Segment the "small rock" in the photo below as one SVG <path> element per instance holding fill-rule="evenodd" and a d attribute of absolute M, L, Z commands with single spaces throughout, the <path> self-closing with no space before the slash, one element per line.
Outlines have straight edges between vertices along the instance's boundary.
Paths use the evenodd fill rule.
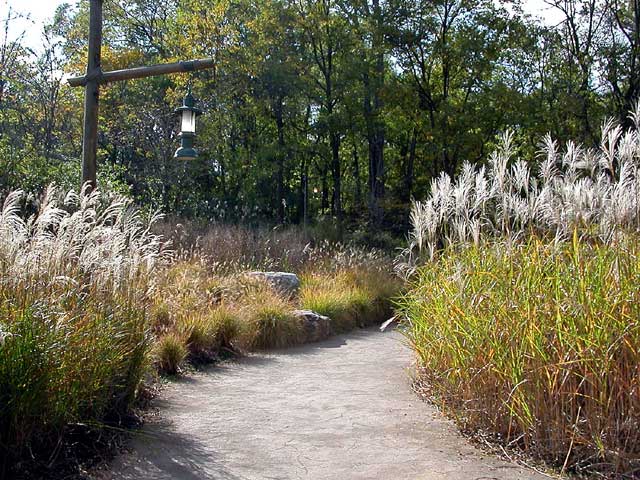
<path fill-rule="evenodd" d="M 297 295 L 300 288 L 300 280 L 296 274 L 284 272 L 263 272 L 255 271 L 248 274 L 250 277 L 259 278 L 264 280 L 281 293 L 287 296 L 293 296 Z"/>
<path fill-rule="evenodd" d="M 310 310 L 294 310 L 292 314 L 303 321 L 306 338 L 305 342 L 316 342 L 328 338 L 331 334 L 331 318 L 319 314 Z"/>

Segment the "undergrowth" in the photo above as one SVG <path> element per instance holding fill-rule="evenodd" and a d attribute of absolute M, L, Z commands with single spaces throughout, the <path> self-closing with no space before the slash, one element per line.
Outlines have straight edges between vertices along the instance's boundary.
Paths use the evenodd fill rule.
<path fill-rule="evenodd" d="M 344 333 L 357 327 L 380 323 L 392 315 L 391 299 L 398 294 L 402 283 L 392 274 L 392 263 L 379 253 L 361 251 L 353 248 L 333 247 L 333 255 L 327 255 L 328 245 L 321 245 L 319 253 L 314 254 L 312 249 L 306 253 L 313 261 L 304 264 L 304 270 L 299 272 L 301 283 L 299 294 L 289 297 L 263 280 L 249 275 L 244 271 L 218 273 L 219 263 L 205 254 L 192 256 L 176 262 L 160 275 L 158 291 L 151 310 L 153 330 L 160 333 L 179 332 L 188 352 L 182 363 L 189 361 L 196 364 L 210 361 L 221 354 L 246 352 L 255 349 L 279 348 L 301 344 L 305 341 L 304 326 L 301 320 L 292 313 L 297 309 L 308 309 L 331 318 L 333 333 Z M 167 364 L 158 358 L 157 365 Z"/>
<path fill-rule="evenodd" d="M 303 287 L 301 294 L 301 304 L 303 308 L 308 309 L 329 317 L 333 320 L 333 327 L 337 333 L 349 331 L 357 327 L 379 324 L 390 317 L 393 309 L 391 301 L 398 293 L 400 289 L 400 282 L 395 278 L 386 276 L 376 269 L 363 267 L 353 269 L 324 272 L 309 272 L 302 277 Z"/>

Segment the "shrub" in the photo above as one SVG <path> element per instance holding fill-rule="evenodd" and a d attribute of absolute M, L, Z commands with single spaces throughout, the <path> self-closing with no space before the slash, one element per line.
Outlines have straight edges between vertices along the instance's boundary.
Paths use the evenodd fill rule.
<path fill-rule="evenodd" d="M 150 232 L 150 223 L 143 221 L 127 201 L 118 197 L 108 198 L 97 191 L 60 197 L 53 187 L 47 191 L 34 217 L 25 218 L 20 191 L 7 196 L 0 218 L 0 470 L 29 454 L 37 458 L 64 442 L 65 432 L 86 424 L 98 432 L 111 420 L 126 417 L 152 362 L 161 373 L 177 375 L 188 360 L 193 362 L 212 361 L 225 351 L 239 352 L 253 348 L 278 348 L 301 343 L 305 338 L 303 323 L 291 313 L 297 306 L 297 299 L 285 299 L 269 285 L 240 273 L 247 265 L 315 271 L 318 276 L 320 310 L 335 316 L 342 332 L 377 316 L 388 304 L 379 285 L 388 283 L 389 259 L 378 252 L 324 243 L 312 247 L 303 231 L 270 231 L 266 238 L 259 237 L 267 231 L 215 226 L 206 240 L 177 256 L 170 254 L 158 236 Z M 333 280 L 344 287 L 344 293 L 329 287 Z M 325 306 L 337 301 L 337 309 Z M 312 298 L 307 285 L 305 298 Z M 165 267 L 173 257 L 178 260 Z"/>
<path fill-rule="evenodd" d="M 169 324 L 175 323 L 178 317 L 209 309 L 217 305 L 223 297 L 225 280 L 218 275 L 213 266 L 207 264 L 204 258 L 192 258 L 188 260 L 180 260 L 175 262 L 168 268 L 159 273 L 158 286 L 154 300 L 154 316 L 161 316 L 157 319 Z M 169 318 L 162 318 L 165 311 Z"/>
<path fill-rule="evenodd" d="M 188 359 L 197 362 L 214 360 L 221 351 L 241 352 L 252 349 L 280 348 L 301 343 L 305 338 L 303 322 L 291 314 L 299 305 L 331 317 L 337 332 L 347 332 L 356 327 L 382 322 L 391 314 L 391 299 L 399 291 L 399 281 L 390 274 L 390 263 L 378 252 L 364 252 L 356 248 L 340 247 L 330 256 L 323 251 L 316 257 L 324 259 L 302 275 L 303 283 L 300 298 L 285 298 L 264 280 L 241 273 L 218 276 L 214 271 L 216 264 L 210 265 L 206 259 L 194 257 L 176 262 L 161 275 L 152 314 L 155 332 L 160 336 L 173 332 L 183 337 L 189 352 Z"/>
<path fill-rule="evenodd" d="M 304 229 L 296 227 L 278 228 L 253 227 L 220 223 L 198 224 L 182 220 L 173 219 L 158 226 L 158 230 L 176 242 L 181 248 L 185 259 L 204 259 L 211 265 L 215 265 L 217 272 L 226 274 L 246 270 L 260 269 L 265 270 L 297 270 L 309 261 L 313 240 Z"/>
<path fill-rule="evenodd" d="M 309 274 L 304 277 L 300 299 L 303 308 L 311 310 L 332 319 L 332 327 L 336 333 L 346 332 L 356 327 L 359 319 L 353 302 L 357 291 L 340 276 L 335 275 L 327 276 L 320 274 Z"/>
<path fill-rule="evenodd" d="M 168 330 L 173 325 L 173 321 L 169 305 L 163 301 L 159 301 L 151 306 L 149 314 L 149 319 L 150 323 L 153 327 L 154 331 L 159 332 Z"/>
<path fill-rule="evenodd" d="M 638 298 L 638 234 L 640 223 L 640 102 L 630 116 L 633 127 L 625 133 L 613 120 L 604 123 L 600 150 L 586 149 L 569 141 L 563 153 L 548 135 L 542 143 L 537 177 L 528 162 L 513 158 L 512 135 L 504 135 L 502 147 L 491 156 L 488 169 L 466 165 L 454 183 L 446 174 L 434 181 L 429 199 L 414 204 L 411 215 L 413 226 L 409 246 L 396 264 L 414 285 L 399 306 L 406 317 L 407 334 L 418 355 L 422 369 L 423 386 L 460 422 L 472 430 L 487 429 L 502 441 L 519 446 L 552 463 L 567 468 L 633 476 L 640 467 L 640 420 Z"/>
<path fill-rule="evenodd" d="M 196 362 L 207 362 L 215 360 L 223 350 L 239 353 L 252 344 L 253 340 L 247 339 L 249 328 L 243 325 L 242 312 L 243 306 L 223 303 L 217 305 L 187 313 L 183 312 L 184 317 L 179 319 L 175 328 L 186 340 L 189 353 L 189 359 Z"/>
<path fill-rule="evenodd" d="M 569 141 L 563 153 L 548 135 L 543 141 L 538 166 L 513 158 L 512 135 L 505 134 L 501 148 L 491 156 L 488 169 L 465 165 L 455 183 L 445 174 L 433 182 L 429 199 L 413 204 L 411 242 L 396 266 L 412 280 L 412 286 L 400 304 L 408 337 L 417 353 L 422 370 L 423 388 L 466 428 L 493 432 L 498 440 L 520 447 L 564 469 L 587 470 L 608 475 L 634 475 L 640 467 L 640 371 L 637 363 L 640 359 L 638 234 L 640 223 L 640 102 L 630 116 L 633 127 L 625 133 L 613 120 L 604 123 L 600 150 L 586 149 Z"/>
<path fill-rule="evenodd" d="M 236 309 L 231 308 L 229 305 L 223 303 L 210 312 L 211 320 L 217 327 L 217 332 L 220 349 L 225 349 L 231 352 L 238 352 L 243 345 L 242 339 L 244 331 L 240 312 Z"/>

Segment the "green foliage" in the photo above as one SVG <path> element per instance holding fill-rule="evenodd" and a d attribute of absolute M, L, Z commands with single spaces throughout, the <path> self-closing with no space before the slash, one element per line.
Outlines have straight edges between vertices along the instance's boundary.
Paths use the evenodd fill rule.
<path fill-rule="evenodd" d="M 607 2 L 590 11 L 574 0 L 567 2 L 566 21 L 553 28 L 490 1 L 453 0 L 430 2 L 290 1 L 150 0 L 105 3 L 102 65 L 105 70 L 209 56 L 216 60 L 216 69 L 191 75 L 164 76 L 114 84 L 102 87 L 99 147 L 100 181 L 119 192 L 125 192 L 147 208 L 197 218 L 313 224 L 316 219 L 329 218 L 337 225 L 336 234 L 342 240 L 347 225 L 369 230 L 362 238 L 378 235 L 381 225 L 397 236 L 407 228 L 409 199 L 424 197 L 432 180 L 443 171 L 454 177 L 465 161 L 484 164 L 501 131 L 514 129 L 517 149 L 525 156 L 534 156 L 540 136 L 549 132 L 562 141 L 570 138 L 594 146 L 598 142 L 598 127 L 605 115 L 615 115 L 628 127 L 626 113 L 638 95 L 638 64 L 637 6 Z M 66 88 L 59 72 L 79 74 L 85 70 L 87 1 L 75 7 L 62 6 L 43 36 L 44 51 L 37 56 L 10 38 L 0 38 L 9 57 L 0 59 L 3 90 L 0 99 L 0 191 L 19 187 L 39 190 L 52 181 L 62 185 L 78 184 L 83 91 Z M 197 144 L 201 159 L 187 164 L 176 163 L 172 157 L 177 144 L 177 123 L 173 114 L 190 78 L 205 114 L 199 120 Z"/>
<path fill-rule="evenodd" d="M 220 343 L 221 334 L 217 321 L 217 316 L 194 315 L 181 322 L 179 327 L 183 335 L 186 339 L 186 343 L 190 358 L 194 361 L 209 361 L 214 359 L 221 346 Z"/>
<path fill-rule="evenodd" d="M 67 319 L 56 317 L 57 312 L 48 311 L 35 305 L 9 313 L 5 304 L 3 315 L 7 322 L 3 329 L 4 339 L 0 348 L 0 402 L 3 406 L 0 424 L 3 445 L 12 445 L 17 449 L 4 454 L 17 457 L 28 447 L 37 452 L 42 448 L 46 448 L 60 437 L 68 424 L 86 422 L 96 426 L 109 414 L 126 412 L 135 398 L 142 374 L 147 366 L 146 361 L 150 340 L 146 332 L 144 316 L 121 307 L 114 298 L 112 304 L 102 311 L 91 310 L 83 316 Z"/>
<path fill-rule="evenodd" d="M 80 162 L 76 160 L 65 161 L 48 159 L 33 152 L 29 153 L 11 144 L 8 138 L 0 138 L 0 191 L 8 192 L 12 190 L 22 189 L 31 192 L 42 192 L 46 185 L 55 184 L 66 190 L 75 188 L 80 183 Z"/>

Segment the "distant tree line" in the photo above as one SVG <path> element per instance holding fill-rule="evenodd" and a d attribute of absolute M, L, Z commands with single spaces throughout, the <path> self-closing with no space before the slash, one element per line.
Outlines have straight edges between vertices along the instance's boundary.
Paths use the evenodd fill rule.
<path fill-rule="evenodd" d="M 563 14 L 561 23 L 549 26 L 523 14 L 517 2 L 472 0 L 105 0 L 103 70 L 192 58 L 214 57 L 217 68 L 196 74 L 132 81 L 105 87 L 101 97 L 99 147 L 99 182 L 132 195 L 140 204 L 185 216 L 236 221 L 265 220 L 274 223 L 303 223 L 325 218 L 342 228 L 357 225 L 402 231 L 406 225 L 410 198 L 424 198 L 432 180 L 443 171 L 455 176 L 463 161 L 485 162 L 500 133 L 511 128 L 521 155 L 533 159 L 543 135 L 548 132 L 561 141 L 571 139 L 596 147 L 603 118 L 614 115 L 623 122 L 640 89 L 640 3 L 636 0 L 547 0 Z M 0 34 L 0 190 L 23 188 L 37 191 L 50 182 L 71 186 L 79 182 L 83 92 L 66 86 L 63 75 L 84 73 L 89 2 L 84 0 L 75 5 L 62 5 L 42 34 L 42 47 L 36 53 L 24 47 L 22 37 L 9 34 L 16 12 L 2 12 Z M 173 160 L 177 130 L 173 109 L 178 105 L 190 78 L 204 114 L 199 121 L 197 143 L 201 159 L 187 164 Z"/>

